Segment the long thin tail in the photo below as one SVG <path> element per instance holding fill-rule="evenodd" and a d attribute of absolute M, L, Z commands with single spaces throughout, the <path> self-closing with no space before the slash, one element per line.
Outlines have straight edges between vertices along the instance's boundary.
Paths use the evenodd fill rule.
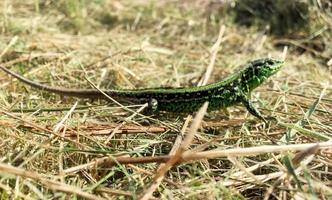
<path fill-rule="evenodd" d="M 71 89 L 63 88 L 53 87 L 35 82 L 28 79 L 14 72 L 13 72 L 2 66 L 0 66 L 0 69 L 7 73 L 8 74 L 16 78 L 20 81 L 34 88 L 35 88 L 49 92 L 58 94 L 66 96 L 72 96 L 82 98 L 102 98 L 103 96 L 98 90 L 92 89 Z"/>

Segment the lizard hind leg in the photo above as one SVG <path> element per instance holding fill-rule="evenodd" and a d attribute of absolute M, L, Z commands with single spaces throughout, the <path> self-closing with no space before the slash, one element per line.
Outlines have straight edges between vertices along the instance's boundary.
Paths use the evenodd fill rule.
<path fill-rule="evenodd" d="M 153 113 L 157 111 L 158 107 L 158 103 L 157 99 L 151 98 L 150 98 L 148 103 L 148 107 L 147 108 L 148 112 Z"/>
<path fill-rule="evenodd" d="M 158 101 L 156 99 L 152 98 L 150 98 L 147 102 L 148 105 L 145 108 L 142 113 L 145 115 L 153 115 L 157 113 L 158 105 Z"/>

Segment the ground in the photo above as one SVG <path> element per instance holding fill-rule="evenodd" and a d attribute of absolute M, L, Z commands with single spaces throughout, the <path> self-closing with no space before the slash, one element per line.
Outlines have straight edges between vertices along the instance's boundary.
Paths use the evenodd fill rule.
<path fill-rule="evenodd" d="M 243 17 L 252 23 L 239 24 L 238 2 L 203 0 L 187 1 L 71 0 L 65 1 L 5 0 L 0 2 L 0 57 L 2 65 L 30 79 L 56 87 L 79 88 L 92 88 L 92 83 L 101 88 L 194 87 L 212 70 L 207 83 L 216 82 L 235 72 L 247 62 L 258 58 L 271 57 L 285 60 L 285 67 L 252 93 L 253 104 L 266 116 L 277 118 L 266 124 L 252 116 L 240 105 L 221 111 L 204 113 L 204 108 L 192 114 L 157 113 L 153 114 L 135 113 L 143 105 L 126 105 L 130 110 L 111 102 L 65 97 L 34 89 L 1 72 L 0 81 L 0 177 L 1 199 L 137 199 L 327 199 L 332 198 L 332 143 L 332 84 L 332 33 L 332 4 L 328 1 L 302 1 L 308 9 L 300 12 L 304 22 L 293 25 L 286 15 L 267 11 L 268 19 L 254 14 L 263 12 L 251 10 L 256 18 Z M 168 156 L 172 150 L 176 155 Z"/>

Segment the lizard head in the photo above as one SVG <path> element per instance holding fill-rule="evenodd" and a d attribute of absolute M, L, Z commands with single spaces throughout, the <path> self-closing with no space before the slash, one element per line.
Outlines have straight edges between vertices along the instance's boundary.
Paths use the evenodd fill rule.
<path fill-rule="evenodd" d="M 265 59 L 261 59 L 255 60 L 249 63 L 244 70 L 241 77 L 241 82 L 244 83 L 249 90 L 250 91 L 257 87 L 262 83 L 268 78 L 277 72 L 281 68 L 284 63 L 284 61 L 267 58 L 263 58 Z"/>

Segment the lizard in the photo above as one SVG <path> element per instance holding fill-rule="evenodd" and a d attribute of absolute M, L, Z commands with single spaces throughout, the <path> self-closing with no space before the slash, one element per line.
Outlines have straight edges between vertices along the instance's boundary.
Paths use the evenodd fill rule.
<path fill-rule="evenodd" d="M 148 103 L 148 107 L 155 111 L 180 112 L 192 112 L 197 111 L 207 100 L 209 103 L 208 111 L 215 110 L 224 109 L 228 107 L 242 103 L 249 113 L 265 122 L 267 122 L 260 112 L 253 105 L 250 99 L 252 91 L 263 83 L 268 78 L 280 70 L 284 63 L 284 61 L 268 58 L 264 58 L 248 62 L 241 69 L 222 80 L 214 83 L 203 86 L 175 88 L 155 88 L 133 89 L 115 89 L 103 90 L 103 92 L 120 102 L 143 103 Z M 42 84 L 28 79 L 0 65 L 0 69 L 24 83 L 32 87 L 49 92 L 59 94 L 65 96 L 71 96 L 81 98 L 99 99 L 106 98 L 98 89 L 73 89 L 54 87 Z"/>

